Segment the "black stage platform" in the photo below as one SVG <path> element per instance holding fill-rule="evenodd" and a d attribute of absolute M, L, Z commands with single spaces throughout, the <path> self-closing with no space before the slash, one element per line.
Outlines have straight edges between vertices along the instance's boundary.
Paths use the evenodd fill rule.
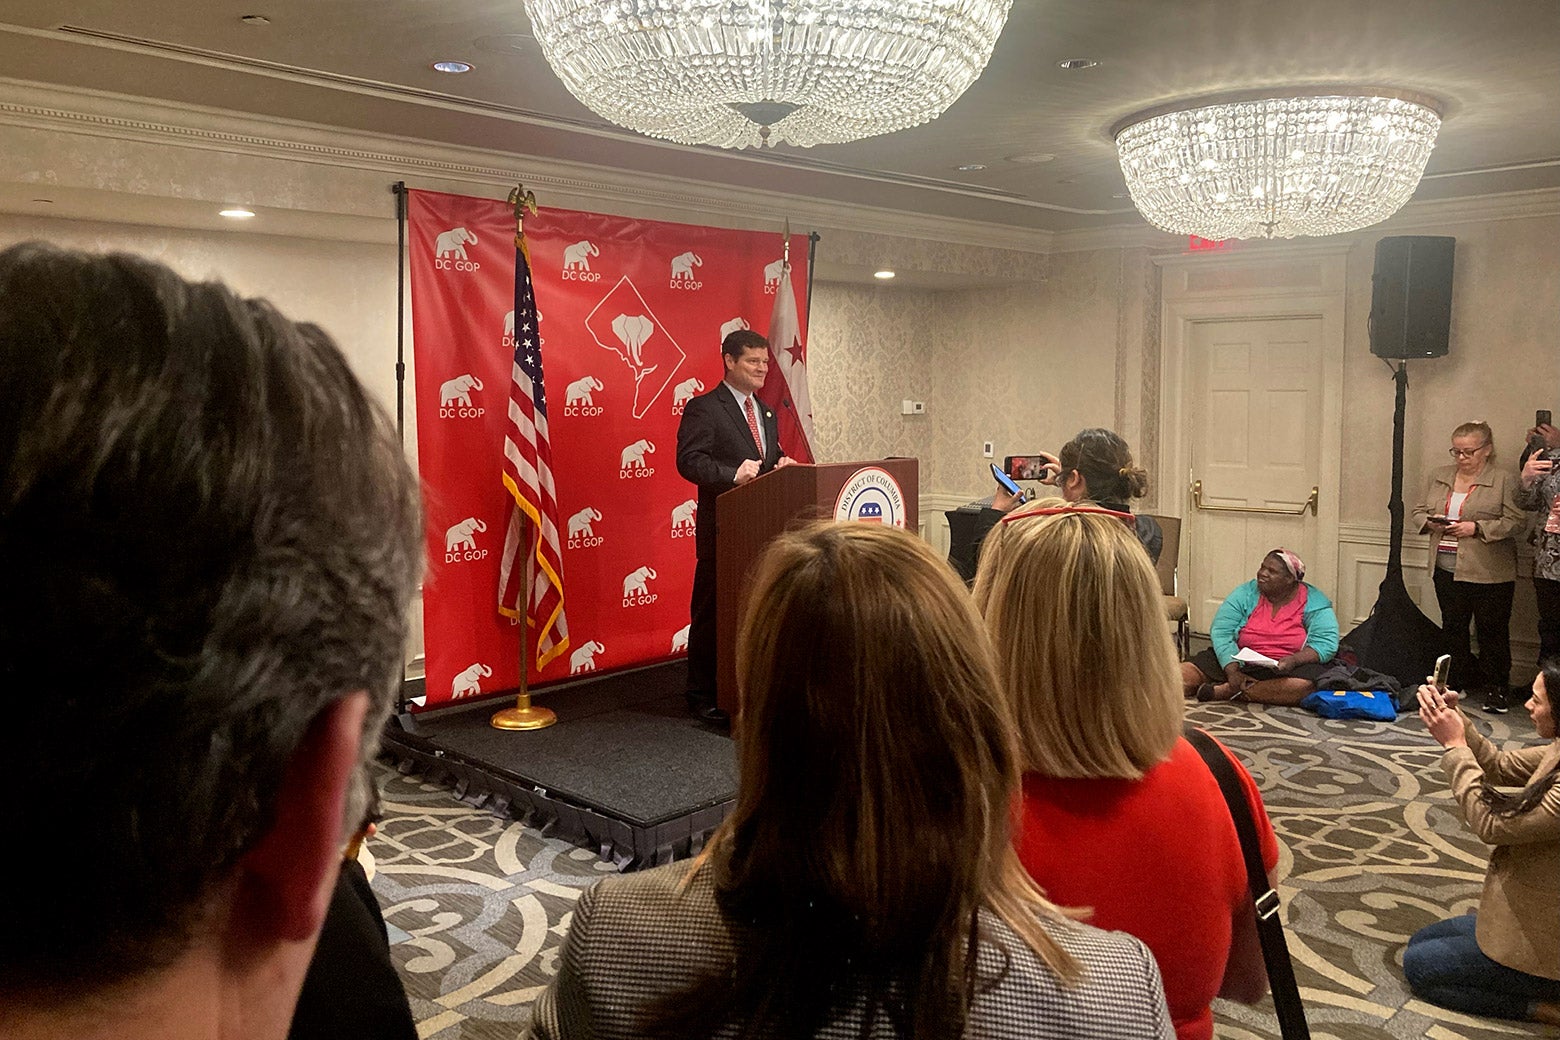
<path fill-rule="evenodd" d="M 686 669 L 681 661 L 545 689 L 533 701 L 558 713 L 558 724 L 542 731 L 512 732 L 492 729 L 488 718 L 507 703 L 499 698 L 393 720 L 385 731 L 384 748 L 404 772 L 424 771 L 435 781 L 450 782 L 463 800 L 521 820 L 543 832 L 595 850 L 627 871 L 695 854 L 733 806 L 737 784 L 735 753 L 729 737 L 687 716 L 683 695 Z"/>

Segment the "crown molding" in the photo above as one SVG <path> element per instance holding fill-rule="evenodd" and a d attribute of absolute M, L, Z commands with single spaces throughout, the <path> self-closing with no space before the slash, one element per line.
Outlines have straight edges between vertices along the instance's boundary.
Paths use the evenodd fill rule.
<path fill-rule="evenodd" d="M 1515 192 L 1410 202 L 1386 221 L 1346 234 L 1311 240 L 1281 240 L 1296 242 L 1340 242 L 1345 249 L 1356 240 L 1382 234 L 1442 229 L 1455 224 L 1538 218 L 1560 215 L 1560 188 L 1545 188 Z M 1054 233 L 1050 243 L 1051 253 L 1117 248 L 1137 248 L 1186 250 L 1186 239 L 1141 223 Z M 1267 245 L 1263 240 L 1251 240 L 1254 245 Z"/>
<path fill-rule="evenodd" d="M 0 125 L 321 165 L 360 172 L 368 170 L 411 182 L 420 177 L 505 193 L 523 170 L 526 186 L 546 193 L 550 205 L 634 211 L 649 207 L 683 214 L 699 223 L 765 230 L 788 218 L 793 224 L 1040 254 L 1049 252 L 1053 232 L 733 187 L 496 150 L 478 149 L 419 139 L 372 134 L 321 125 L 0 77 Z"/>

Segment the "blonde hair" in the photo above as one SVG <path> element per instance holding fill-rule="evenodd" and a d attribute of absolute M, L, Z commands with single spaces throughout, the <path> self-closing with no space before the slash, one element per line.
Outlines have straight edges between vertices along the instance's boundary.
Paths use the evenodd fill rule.
<path fill-rule="evenodd" d="M 1452 439 L 1478 434 L 1483 438 L 1484 446 L 1490 447 L 1490 453 L 1486 461 L 1492 461 L 1495 457 L 1495 452 L 1492 429 L 1488 423 L 1483 420 L 1472 420 L 1460 424 L 1452 431 Z"/>
<path fill-rule="evenodd" d="M 1179 668 L 1165 620 L 1158 577 L 1135 534 L 1120 518 L 1084 510 L 1053 499 L 1037 502 L 1012 513 L 985 541 L 973 595 L 996 645 L 998 666 L 1016 717 L 1027 768 L 1048 776 L 1138 778 L 1168 755 L 1180 736 L 1184 713 Z M 1046 509 L 1059 510 L 1051 515 L 1026 515 Z"/>
<path fill-rule="evenodd" d="M 1010 809 L 1021 779 L 1015 730 L 981 620 L 952 570 L 919 538 L 895 528 L 859 523 L 821 523 L 780 536 L 756 568 L 739 631 L 737 669 L 742 708 L 736 726 L 741 773 L 735 810 L 712 839 L 701 869 L 712 870 L 718 901 L 730 918 L 755 927 L 732 968 L 663 1003 L 656 1017 L 660 1035 L 704 1035 L 734 1020 L 753 1035 L 809 1036 L 829 1020 L 840 991 L 817 981 L 843 976 L 864 980 L 871 998 L 898 1001 L 914 1036 L 960 1035 L 975 984 L 978 911 L 997 914 L 1064 981 L 1077 977 L 1079 966 L 1042 927 L 1042 919 L 1066 920 L 1026 874 L 1012 846 Z"/>

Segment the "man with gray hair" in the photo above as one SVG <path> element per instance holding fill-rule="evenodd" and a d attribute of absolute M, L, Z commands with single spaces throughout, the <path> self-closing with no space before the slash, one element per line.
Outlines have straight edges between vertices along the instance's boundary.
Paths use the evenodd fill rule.
<path fill-rule="evenodd" d="M 0 253 L 0 664 L 5 680 L 10 774 L 18 780 L 0 815 L 11 844 L 12 898 L 0 925 L 0 1036 L 13 1037 L 284 1038 L 338 872 L 342 843 L 363 809 L 348 802 L 401 680 L 406 608 L 422 569 L 417 488 L 393 429 L 325 334 L 214 284 L 193 284 L 146 260 L 21 245 Z"/>

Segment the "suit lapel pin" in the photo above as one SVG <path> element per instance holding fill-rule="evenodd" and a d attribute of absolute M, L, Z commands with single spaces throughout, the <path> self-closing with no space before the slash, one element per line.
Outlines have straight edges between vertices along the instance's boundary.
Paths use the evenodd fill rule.
<path fill-rule="evenodd" d="M 765 419 L 773 418 L 773 413 L 766 410 L 765 415 Z"/>

